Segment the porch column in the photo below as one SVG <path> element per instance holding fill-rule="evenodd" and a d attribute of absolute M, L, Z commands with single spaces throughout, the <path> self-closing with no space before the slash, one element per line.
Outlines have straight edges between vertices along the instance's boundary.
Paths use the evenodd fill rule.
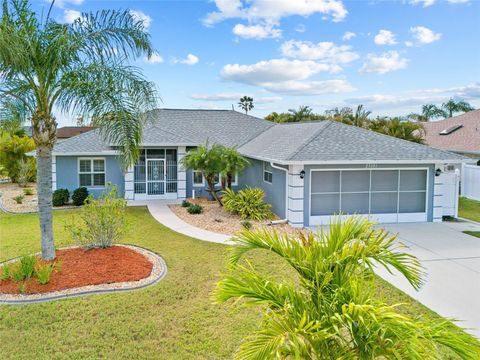
<path fill-rule="evenodd" d="M 124 175 L 124 191 L 125 195 L 124 195 L 126 200 L 134 200 L 134 166 L 130 166 Z"/>
<path fill-rule="evenodd" d="M 445 186 L 443 183 L 441 176 L 435 176 L 435 171 L 438 167 L 443 170 L 443 164 L 435 164 L 434 173 L 434 187 L 433 210 L 433 222 L 442 222 L 443 211 Z"/>
<path fill-rule="evenodd" d="M 186 154 L 186 147 L 184 146 L 179 146 L 177 149 L 177 197 L 180 199 L 185 199 L 186 197 L 186 172 L 185 168 L 181 165 L 181 160 Z"/>
<path fill-rule="evenodd" d="M 57 189 L 57 184 L 56 167 L 56 156 L 52 156 L 52 191 L 58 190 Z"/>
<path fill-rule="evenodd" d="M 304 179 L 300 179 L 300 172 L 304 170 L 303 166 L 295 165 L 290 165 L 288 168 L 288 175 L 287 179 L 288 185 L 288 194 L 287 192 L 288 200 L 287 202 L 288 206 L 287 216 L 288 222 L 291 226 L 300 228 L 304 227 Z"/>

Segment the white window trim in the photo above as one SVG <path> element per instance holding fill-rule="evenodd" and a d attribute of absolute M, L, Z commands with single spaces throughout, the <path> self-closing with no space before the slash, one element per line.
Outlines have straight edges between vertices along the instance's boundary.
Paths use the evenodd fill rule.
<path fill-rule="evenodd" d="M 273 169 L 272 167 L 272 171 L 270 171 L 266 170 L 265 166 L 266 162 L 264 160 L 263 165 L 262 179 L 264 183 L 271 184 L 273 183 Z M 269 173 L 271 175 L 272 181 L 269 181 L 271 182 L 265 180 L 265 173 Z"/>
<path fill-rule="evenodd" d="M 201 184 L 197 183 L 194 182 L 194 172 L 196 172 L 196 170 L 193 170 L 192 173 L 192 186 L 195 187 L 203 187 L 206 185 L 206 181 L 203 175 L 202 173 L 202 182 Z M 232 186 L 238 186 L 238 173 L 236 173 L 235 176 L 235 180 L 236 181 L 232 182 Z M 214 184 L 216 186 L 220 186 L 221 184 L 221 174 L 218 174 L 219 180 L 220 181 Z"/>
<path fill-rule="evenodd" d="M 107 181 L 106 161 L 106 157 L 81 157 L 77 159 L 77 175 L 78 187 L 85 187 L 88 189 L 104 189 L 106 185 Z M 102 186 L 93 186 L 93 176 L 92 179 L 92 186 L 84 186 L 80 185 L 80 175 L 82 174 L 104 174 L 105 176 L 105 184 Z M 91 171 L 89 172 L 81 172 L 80 169 L 80 161 L 82 160 L 89 160 L 91 163 Z M 104 171 L 102 172 L 94 172 L 93 161 L 94 160 L 103 160 L 104 164 Z"/>

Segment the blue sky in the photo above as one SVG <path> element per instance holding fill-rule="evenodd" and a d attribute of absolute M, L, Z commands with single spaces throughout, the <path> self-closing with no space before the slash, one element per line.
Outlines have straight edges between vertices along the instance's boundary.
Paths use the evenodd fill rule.
<path fill-rule="evenodd" d="M 160 107 L 229 109 L 243 95 L 251 95 L 255 101 L 254 115 L 263 116 L 273 111 L 279 112 L 307 104 L 319 112 L 337 106 L 355 106 L 361 102 L 376 115 L 400 115 L 419 110 L 423 103 L 440 103 L 451 97 L 466 100 L 480 108 L 480 51 L 478 39 L 480 32 L 480 0 L 342 1 L 332 0 L 293 0 L 153 1 L 122 1 L 58 0 L 52 14 L 60 22 L 70 22 L 81 13 L 108 8 L 126 8 L 145 21 L 158 54 L 149 61 L 140 58 L 137 62 L 148 78 L 156 83 L 163 102 Z M 66 125 L 72 122 L 69 116 L 58 115 L 60 125 Z M 35 6 L 46 11 L 50 3 L 38 0 Z"/>

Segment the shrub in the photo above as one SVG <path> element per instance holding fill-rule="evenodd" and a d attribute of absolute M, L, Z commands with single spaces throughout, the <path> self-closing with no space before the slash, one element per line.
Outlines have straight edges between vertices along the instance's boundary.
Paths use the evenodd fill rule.
<path fill-rule="evenodd" d="M 18 170 L 17 181 L 19 185 L 23 187 L 27 186 L 28 182 L 34 180 L 36 176 L 32 176 L 32 172 L 34 172 L 34 164 L 31 159 L 32 158 L 28 158 L 20 160 Z"/>
<path fill-rule="evenodd" d="M 246 220 L 245 220 L 241 222 L 242 227 L 243 227 L 248 230 L 252 229 L 253 225 L 250 221 Z"/>
<path fill-rule="evenodd" d="M 35 270 L 35 274 L 39 283 L 43 285 L 49 283 L 52 272 L 55 270 L 55 264 L 47 263 L 41 263 L 37 265 Z"/>
<path fill-rule="evenodd" d="M 186 200 L 183 200 L 181 206 L 185 208 L 187 208 L 191 206 L 192 204 Z"/>
<path fill-rule="evenodd" d="M 193 204 L 187 208 L 187 212 L 190 214 L 201 214 L 203 211 L 203 207 L 199 205 L 195 204 Z"/>
<path fill-rule="evenodd" d="M 11 278 L 12 276 L 12 268 L 10 264 L 6 264 L 1 267 L 2 271 L 0 276 L 0 280 L 7 280 Z"/>
<path fill-rule="evenodd" d="M 71 223 L 66 225 L 66 229 L 70 232 L 73 239 L 78 244 L 87 248 L 107 248 L 118 242 L 126 231 L 126 213 L 125 215 L 126 201 L 118 196 L 117 188 L 109 183 L 106 189 L 98 199 L 94 199 L 92 194 L 87 199 L 80 215 L 80 223 L 75 223 L 73 218 Z"/>
<path fill-rule="evenodd" d="M 88 197 L 89 196 L 87 188 L 83 187 L 80 187 L 73 191 L 72 198 L 73 203 L 75 206 L 79 206 L 84 205 L 85 201 Z"/>
<path fill-rule="evenodd" d="M 37 262 L 37 258 L 34 256 L 22 256 L 20 260 L 20 264 L 19 269 L 18 269 L 23 276 L 24 279 L 27 279 L 33 276 L 35 272 L 35 266 Z"/>
<path fill-rule="evenodd" d="M 22 283 L 18 285 L 19 293 L 21 294 L 25 294 L 27 291 L 26 284 L 24 283 Z"/>
<path fill-rule="evenodd" d="M 25 196 L 23 195 L 17 195 L 19 196 L 15 196 L 13 199 L 15 200 L 17 204 L 22 204 Z"/>
<path fill-rule="evenodd" d="M 34 194 L 33 189 L 31 188 L 25 188 L 23 189 L 24 195 L 30 196 Z"/>
<path fill-rule="evenodd" d="M 224 208 L 229 212 L 240 215 L 241 219 L 260 220 L 272 218 L 271 205 L 264 202 L 264 198 L 265 194 L 263 190 L 258 188 L 250 188 L 248 187 L 239 191 L 236 195 L 233 190 L 227 188 L 223 193 L 223 200 Z"/>
<path fill-rule="evenodd" d="M 68 204 L 69 198 L 69 191 L 66 189 L 58 189 L 53 192 L 52 199 L 53 206 L 62 206 Z"/>
<path fill-rule="evenodd" d="M 25 136 L 19 136 L 3 132 L 0 136 L 0 167 L 2 170 L 2 174 L 10 178 L 14 182 L 18 182 L 18 178 L 21 160 L 28 162 L 30 165 L 28 176 L 29 176 L 28 181 L 34 181 L 36 175 L 35 162 L 35 158 L 26 156 L 27 153 L 35 149 L 35 145 L 34 140 Z"/>

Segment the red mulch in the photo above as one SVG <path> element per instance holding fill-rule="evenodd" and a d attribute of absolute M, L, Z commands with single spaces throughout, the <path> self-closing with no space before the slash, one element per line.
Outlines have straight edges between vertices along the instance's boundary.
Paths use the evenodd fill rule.
<path fill-rule="evenodd" d="M 31 278 L 24 281 L 27 294 L 43 293 L 74 288 L 90 285 L 106 284 L 120 282 L 136 281 L 148 277 L 152 270 L 153 265 L 145 256 L 135 251 L 125 247 L 119 246 L 115 246 L 105 249 L 93 249 L 87 250 L 78 248 L 59 250 L 55 253 L 57 257 L 55 261 L 61 261 L 60 272 L 53 271 L 49 283 L 44 285 L 39 284 L 37 278 Z M 0 293 L 19 294 L 19 286 L 22 282 L 17 283 L 10 280 L 0 281 Z"/>

